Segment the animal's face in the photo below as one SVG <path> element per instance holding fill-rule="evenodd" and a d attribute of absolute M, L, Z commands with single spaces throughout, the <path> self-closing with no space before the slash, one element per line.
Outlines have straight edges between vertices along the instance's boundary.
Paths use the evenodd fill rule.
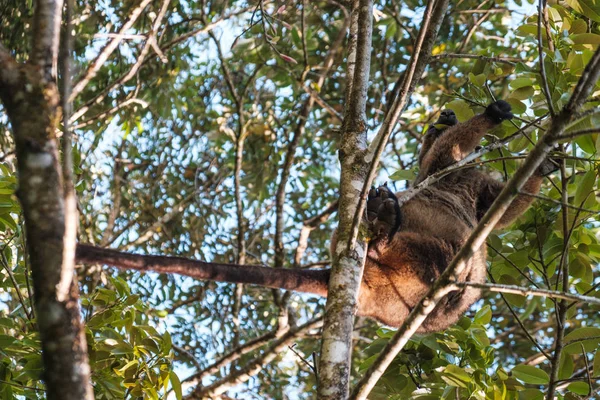
<path fill-rule="evenodd" d="M 452 126 L 458 123 L 456 116 L 454 111 L 447 109 L 441 112 L 440 116 L 437 121 L 436 124 L 442 124 L 450 126 Z"/>

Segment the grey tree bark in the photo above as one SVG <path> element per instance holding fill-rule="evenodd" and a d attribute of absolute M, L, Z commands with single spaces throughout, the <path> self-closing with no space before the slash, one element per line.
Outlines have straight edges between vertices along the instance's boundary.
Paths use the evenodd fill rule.
<path fill-rule="evenodd" d="M 355 0 L 352 4 L 348 62 L 347 66 L 349 85 L 346 91 L 346 104 L 339 155 L 341 164 L 338 239 L 336 254 L 334 254 L 325 313 L 318 381 L 318 399 L 342 399 L 347 398 L 349 390 L 353 321 L 366 253 L 366 243 L 360 237 L 352 252 L 347 245 L 362 186 L 367 176 L 367 164 L 364 159 L 364 155 L 367 150 L 366 99 L 369 79 L 372 32 L 373 5 L 371 0 Z"/>
<path fill-rule="evenodd" d="M 74 207 L 69 207 L 70 213 L 65 212 L 65 197 L 63 177 L 58 157 L 58 146 L 56 132 L 61 113 L 59 94 L 55 83 L 63 0 L 39 0 L 37 4 L 34 17 L 32 52 L 27 63 L 19 64 L 12 59 L 9 52 L 0 45 L 0 99 L 4 105 L 11 124 L 16 147 L 19 188 L 17 194 L 23 210 L 33 282 L 37 322 L 42 343 L 44 374 L 48 399 L 93 399 L 84 330 L 79 311 L 77 282 L 73 274 L 75 239 L 72 229 L 67 233 L 66 221 L 73 220 Z"/>

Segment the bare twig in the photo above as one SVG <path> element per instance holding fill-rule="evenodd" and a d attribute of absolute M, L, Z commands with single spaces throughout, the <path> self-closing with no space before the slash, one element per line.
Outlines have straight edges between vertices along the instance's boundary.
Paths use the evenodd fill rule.
<path fill-rule="evenodd" d="M 69 101 L 73 101 L 76 97 L 96 75 L 97 73 L 121 42 L 123 36 L 135 23 L 145 8 L 152 0 L 142 0 L 138 6 L 133 9 L 129 15 L 128 19 L 122 26 L 118 33 L 119 35 L 110 40 L 104 48 L 100 52 L 94 61 L 91 62 L 86 71 L 73 87 L 71 94 L 68 99 Z"/>
<path fill-rule="evenodd" d="M 512 66 L 519 62 L 523 61 L 521 59 L 513 57 L 495 57 L 479 55 L 471 54 L 444 53 L 443 53 L 431 56 L 431 60 L 434 61 L 445 59 L 474 59 L 481 60 L 489 62 L 494 62 L 507 64 Z"/>
<path fill-rule="evenodd" d="M 596 134 L 600 133 L 600 128 L 592 128 L 588 129 L 584 129 L 572 132 L 565 134 L 561 137 L 561 142 L 567 141 L 581 136 L 592 134 Z"/>
<path fill-rule="evenodd" d="M 454 283 L 455 290 L 466 287 L 471 287 L 485 290 L 493 292 L 516 294 L 524 296 L 532 295 L 532 296 L 553 298 L 587 303 L 594 304 L 600 304 L 600 299 L 595 297 L 586 296 L 567 293 L 560 291 L 549 290 L 536 288 L 529 288 L 512 285 L 467 282 Z"/>
<path fill-rule="evenodd" d="M 537 24 L 538 44 L 538 49 L 540 69 L 540 73 L 542 81 L 542 86 L 543 92 L 547 102 L 549 111 L 551 116 L 555 116 L 555 111 L 553 106 L 551 93 L 549 87 L 547 78 L 545 70 L 543 49 L 542 34 L 542 27 L 541 29 L 543 14 L 546 8 L 546 4 L 545 0 L 539 0 L 538 5 L 538 20 Z"/>
<path fill-rule="evenodd" d="M 150 58 L 147 57 L 149 53 L 151 45 L 148 40 L 138 55 L 135 63 L 131 66 L 129 70 L 122 75 L 92 98 L 84 103 L 79 109 L 75 111 L 71 117 L 70 122 L 72 123 L 86 113 L 94 104 L 98 104 L 108 96 L 108 94 L 117 89 L 135 76 L 139 70 Z M 213 21 L 202 27 L 182 35 L 166 43 L 161 47 L 161 51 L 164 53 L 176 45 L 186 40 L 201 34 L 209 32 L 232 17 L 236 16 L 247 11 L 247 8 L 243 8 Z M 158 16 L 154 24 L 160 22 Z"/>
<path fill-rule="evenodd" d="M 558 376 L 561 356 L 564 345 L 564 339 L 566 328 L 566 315 L 570 305 L 564 298 L 561 302 L 556 304 L 555 309 L 557 324 L 554 345 L 554 354 L 551 360 L 551 365 L 550 380 L 546 400 L 553 400 L 559 378 Z M 569 283 L 569 243 L 580 211 L 577 211 L 571 227 L 569 229 L 568 220 L 568 207 L 562 207 L 563 250 L 561 254 L 556 281 L 557 290 L 562 273 L 562 289 L 564 292 L 568 291 Z M 560 164 L 561 184 L 561 199 L 564 204 L 568 203 L 568 180 L 566 174 L 566 161 L 563 159 Z M 585 202 L 586 198 L 581 205 Z"/>
<path fill-rule="evenodd" d="M 326 221 L 338 208 L 338 201 L 335 201 L 328 206 L 324 211 L 317 215 L 311 218 L 304 221 L 303 226 L 300 232 L 299 236 L 298 243 L 294 257 L 294 267 L 299 267 L 303 256 L 308 244 L 308 239 L 310 232 L 316 228 L 322 223 Z"/>

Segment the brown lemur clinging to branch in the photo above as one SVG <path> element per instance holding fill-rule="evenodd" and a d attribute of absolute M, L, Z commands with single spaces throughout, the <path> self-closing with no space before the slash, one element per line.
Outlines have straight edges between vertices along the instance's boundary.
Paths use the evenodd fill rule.
<path fill-rule="evenodd" d="M 367 206 L 367 217 L 374 239 L 370 242 L 359 297 L 358 315 L 370 317 L 390 326 L 399 327 L 453 258 L 505 185 L 482 171 L 472 168 L 452 172 L 425 188 L 400 207 L 396 195 L 385 186 L 370 190 Z M 177 273 L 201 279 L 254 284 L 275 288 L 280 288 L 326 296 L 329 270 L 275 269 L 263 267 L 208 263 L 175 257 L 141 256 L 79 244 L 77 254 L 78 262 L 101 263 L 127 269 L 165 273 Z M 444 111 L 438 122 L 445 121 L 444 125 L 454 125 L 442 130 L 434 127 L 425 137 L 419 158 L 420 170 L 418 181 L 461 160 L 474 150 L 486 132 L 512 116 L 510 105 L 502 100 L 489 105 L 483 114 L 477 115 L 465 123 L 457 124 L 453 112 Z M 419 332 L 430 332 L 444 329 L 455 322 L 481 294 L 479 290 L 468 287 L 460 291 L 452 292 L 442 300 L 421 326 Z M 484 282 L 486 274 L 486 249 L 484 244 L 471 258 L 459 281 Z M 498 223 L 497 228 L 506 226 L 529 207 L 533 200 L 532 196 L 518 195 Z M 557 169 L 551 161 L 545 161 L 523 187 L 522 192 L 538 194 L 544 176 Z M 335 257 L 336 233 L 333 234 L 331 249 Z"/>

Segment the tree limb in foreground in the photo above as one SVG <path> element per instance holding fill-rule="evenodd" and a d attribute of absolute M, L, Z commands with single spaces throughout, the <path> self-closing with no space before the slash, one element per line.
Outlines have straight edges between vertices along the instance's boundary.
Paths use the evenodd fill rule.
<path fill-rule="evenodd" d="M 66 232 L 66 218 L 75 216 L 65 206 L 63 178 L 58 155 L 58 146 L 55 134 L 60 114 L 59 95 L 56 83 L 56 69 L 63 2 L 59 0 L 38 0 L 36 4 L 33 22 L 32 50 L 28 62 L 24 64 L 17 63 L 4 48 L 0 45 L 0 97 L 11 125 L 16 150 L 19 185 L 17 193 L 23 211 L 27 243 L 34 289 L 36 320 L 40 335 L 44 368 L 43 375 L 48 399 L 74 400 L 93 399 L 85 335 L 79 310 L 77 281 L 74 277 L 72 256 L 75 243 L 74 227 Z"/>

